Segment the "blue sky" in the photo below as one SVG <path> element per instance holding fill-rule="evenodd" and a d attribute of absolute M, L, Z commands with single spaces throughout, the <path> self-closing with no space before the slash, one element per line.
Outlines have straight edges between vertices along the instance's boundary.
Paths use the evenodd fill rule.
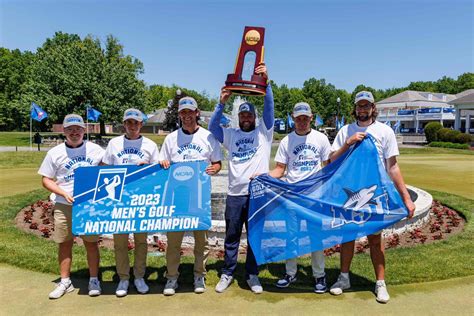
<path fill-rule="evenodd" d="M 320 78 L 350 92 L 360 83 L 381 89 L 405 86 L 412 81 L 436 80 L 445 75 L 454 78 L 463 73 L 474 71 L 473 43 L 474 39 L 474 6 L 472 1 L 382 1 L 297 1 L 223 1 L 100 1 L 80 0 L 46 1 L 0 0 L 0 46 L 33 51 L 57 31 L 86 35 L 91 34 L 104 41 L 109 33 L 118 38 L 125 48 L 125 52 L 144 62 L 145 72 L 141 77 L 148 84 L 176 84 L 199 91 L 205 91 L 216 97 L 228 74 L 232 69 L 245 25 L 266 27 L 265 58 L 271 78 L 279 84 L 285 83 L 292 87 L 301 87 L 304 81 L 311 77 Z"/>

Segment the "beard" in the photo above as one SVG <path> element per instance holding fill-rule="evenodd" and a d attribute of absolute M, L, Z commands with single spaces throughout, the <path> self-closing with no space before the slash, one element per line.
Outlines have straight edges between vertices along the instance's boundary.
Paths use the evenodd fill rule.
<path fill-rule="evenodd" d="M 256 125 L 255 126 L 255 122 L 251 123 L 248 123 L 244 125 L 242 122 L 239 122 L 239 126 L 241 130 L 245 132 L 249 132 L 254 130 Z"/>
<path fill-rule="evenodd" d="M 360 115 L 356 115 L 358 116 L 356 117 L 358 121 L 363 122 L 364 122 L 368 121 L 371 117 L 369 115 L 365 114 L 358 114 Z"/>

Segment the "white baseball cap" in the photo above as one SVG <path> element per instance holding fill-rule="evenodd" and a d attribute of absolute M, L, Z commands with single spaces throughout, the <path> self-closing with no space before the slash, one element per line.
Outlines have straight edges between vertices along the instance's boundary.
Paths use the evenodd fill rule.
<path fill-rule="evenodd" d="M 74 114 L 69 114 L 67 115 L 66 115 L 63 121 L 63 128 L 66 128 L 70 126 L 79 126 L 83 128 L 85 128 L 85 125 L 83 119 L 80 115 Z"/>
<path fill-rule="evenodd" d="M 178 112 L 183 111 L 181 110 L 188 109 L 194 111 L 198 108 L 197 103 L 195 99 L 191 97 L 184 97 L 180 99 L 178 105 Z"/>
<path fill-rule="evenodd" d="M 123 121 L 125 121 L 128 119 L 132 119 L 142 123 L 143 120 L 143 115 L 141 111 L 137 109 L 133 108 L 129 108 L 124 112 Z"/>
<path fill-rule="evenodd" d="M 366 100 L 370 102 L 370 103 L 374 103 L 374 98 L 371 92 L 367 91 L 361 91 L 356 94 L 355 101 L 354 103 L 356 104 L 360 101 L 362 100 Z"/>
<path fill-rule="evenodd" d="M 296 104 L 295 105 L 293 111 L 293 116 L 296 117 L 303 115 L 307 116 L 311 116 L 312 114 L 311 108 L 309 104 L 305 102 L 300 102 Z"/>

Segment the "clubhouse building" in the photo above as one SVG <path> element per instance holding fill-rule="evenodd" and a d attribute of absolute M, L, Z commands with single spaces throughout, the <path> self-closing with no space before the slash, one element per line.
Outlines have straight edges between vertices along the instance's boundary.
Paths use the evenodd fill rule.
<path fill-rule="evenodd" d="M 397 127 L 395 132 L 403 134 L 423 134 L 424 127 L 430 122 L 436 121 L 441 123 L 444 127 L 456 129 L 464 132 L 474 134 L 474 127 L 471 123 L 471 118 L 474 117 L 474 89 L 470 89 L 455 95 L 439 93 L 414 91 L 408 90 L 380 101 L 376 102 L 379 113 L 378 120 Z"/>

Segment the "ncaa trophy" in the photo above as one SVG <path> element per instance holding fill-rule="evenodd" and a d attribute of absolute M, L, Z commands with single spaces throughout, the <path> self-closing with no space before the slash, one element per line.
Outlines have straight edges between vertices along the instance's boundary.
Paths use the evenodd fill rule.
<path fill-rule="evenodd" d="M 265 29 L 262 27 L 252 27 L 246 26 L 244 32 L 241 44 L 239 50 L 233 74 L 228 74 L 224 88 L 238 94 L 264 96 L 266 93 L 267 82 L 263 76 L 255 74 L 255 69 L 259 64 L 264 62 L 264 37 Z"/>

